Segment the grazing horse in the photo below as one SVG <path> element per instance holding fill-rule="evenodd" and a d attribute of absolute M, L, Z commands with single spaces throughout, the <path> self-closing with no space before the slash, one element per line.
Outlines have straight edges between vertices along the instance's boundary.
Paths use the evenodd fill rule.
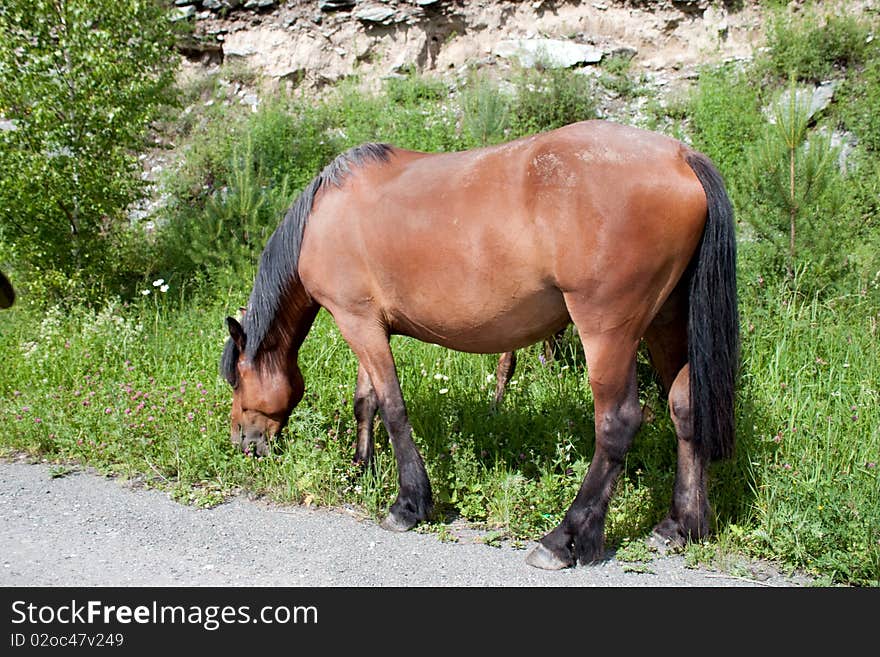
<path fill-rule="evenodd" d="M 595 451 L 581 488 L 558 526 L 543 537 L 526 558 L 533 567 L 558 569 L 603 558 L 606 509 L 628 450 L 642 421 L 636 378 L 637 351 L 643 338 L 667 395 L 677 438 L 677 468 L 670 512 L 654 530 L 668 545 L 708 534 L 707 468 L 710 460 L 730 456 L 734 446 L 734 398 L 739 344 L 733 211 L 721 176 L 708 158 L 676 140 L 658 134 L 603 121 L 587 121 L 492 147 L 438 154 L 409 151 L 384 144 L 365 144 L 340 155 L 308 183 L 265 246 L 243 322 L 227 317 L 229 334 L 220 369 L 232 387 L 231 440 L 245 452 L 264 455 L 305 392 L 297 354 L 321 306 L 329 312 L 359 361 L 355 400 L 359 455 L 367 460 L 368 431 L 378 409 L 390 437 L 398 470 L 398 494 L 381 526 L 389 530 L 406 531 L 432 515 L 432 492 L 424 464 L 414 441 L 388 338 L 395 333 L 468 353 L 501 353 L 532 345 L 573 322 L 583 346 L 594 401 Z"/>

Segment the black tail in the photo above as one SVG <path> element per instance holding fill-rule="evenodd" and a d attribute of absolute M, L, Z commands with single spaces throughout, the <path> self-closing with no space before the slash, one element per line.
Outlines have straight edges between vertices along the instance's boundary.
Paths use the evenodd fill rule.
<path fill-rule="evenodd" d="M 694 427 L 694 438 L 703 454 L 713 459 L 726 458 L 733 454 L 735 439 L 734 397 L 739 364 L 739 322 L 736 279 L 736 247 L 733 211 L 721 174 L 706 156 L 692 151 L 687 157 L 687 161 L 705 190 L 708 210 L 704 232 L 693 261 L 689 295 L 688 339 L 691 409 Z"/>

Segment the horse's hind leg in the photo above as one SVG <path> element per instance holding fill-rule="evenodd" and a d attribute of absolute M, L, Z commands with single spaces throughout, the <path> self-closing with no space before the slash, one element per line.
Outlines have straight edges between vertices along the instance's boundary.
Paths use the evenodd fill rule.
<path fill-rule="evenodd" d="M 707 496 L 707 460 L 693 442 L 694 434 L 691 415 L 689 369 L 687 362 L 687 334 L 686 305 L 681 294 L 673 294 L 664 306 L 646 333 L 645 339 L 651 355 L 651 359 L 667 392 L 670 413 L 677 436 L 677 467 L 671 508 L 667 517 L 654 528 L 653 542 L 660 547 L 680 547 L 690 538 L 699 540 L 709 533 L 709 506 Z"/>
<path fill-rule="evenodd" d="M 583 565 L 603 557 L 605 517 L 614 486 L 623 466 L 625 456 L 641 423 L 642 416 L 637 394 L 636 357 L 638 338 L 606 333 L 594 338 L 587 338 L 587 332 L 581 329 L 580 333 L 584 344 L 591 387 L 595 402 L 595 420 L 596 434 L 595 453 L 579 492 L 559 526 L 545 536 L 527 558 L 528 564 L 545 569 L 560 569 L 574 564 L 575 557 Z"/>
<path fill-rule="evenodd" d="M 567 326 L 558 331 L 552 336 L 545 339 L 543 344 L 544 360 L 548 363 L 556 359 L 563 346 L 563 342 L 567 328 Z"/>
<path fill-rule="evenodd" d="M 379 401 L 366 370 L 363 365 L 359 363 L 354 399 L 354 412 L 357 425 L 357 442 L 355 454 L 353 461 L 354 465 L 366 466 L 372 463 L 374 452 L 374 438 L 373 434 L 374 420 L 379 408 Z"/>
<path fill-rule="evenodd" d="M 372 385 L 382 420 L 390 437 L 398 468 L 399 493 L 395 501 L 381 527 L 395 531 L 406 531 L 430 516 L 433 511 L 432 494 L 425 466 L 414 442 L 387 334 L 377 324 L 374 320 L 344 317 L 339 314 L 335 318 L 340 331 L 358 358 Z"/>
<path fill-rule="evenodd" d="M 514 351 L 504 353 L 499 357 L 499 361 L 496 370 L 496 389 L 493 402 L 493 407 L 497 408 L 501 403 L 507 385 L 512 377 L 515 370 L 517 359 Z"/>
<path fill-rule="evenodd" d="M 493 402 L 493 407 L 496 408 L 500 405 L 507 386 L 515 371 L 517 360 L 515 351 L 501 353 L 496 370 L 496 389 Z M 557 353 L 560 349 L 567 327 L 565 327 L 543 341 L 543 353 L 544 361 L 548 363 L 556 358 Z"/>
<path fill-rule="evenodd" d="M 689 381 L 689 368 L 686 364 L 678 373 L 670 390 L 669 401 L 670 413 L 677 435 L 677 467 L 671 508 L 668 516 L 654 528 L 653 543 L 662 549 L 668 547 L 682 547 L 688 539 L 698 540 L 708 535 L 710 527 L 709 520 L 709 506 L 707 496 L 707 459 L 695 445 L 691 411 Z"/>

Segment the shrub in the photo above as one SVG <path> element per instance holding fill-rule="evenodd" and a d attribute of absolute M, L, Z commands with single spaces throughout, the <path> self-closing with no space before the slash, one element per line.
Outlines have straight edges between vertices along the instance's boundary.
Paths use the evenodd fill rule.
<path fill-rule="evenodd" d="M 760 237 L 770 241 L 786 252 L 787 269 L 790 276 L 794 272 L 798 247 L 798 233 L 802 242 L 806 240 L 814 255 L 821 257 L 828 253 L 828 222 L 809 212 L 830 185 L 835 174 L 836 150 L 831 147 L 828 136 L 817 132 L 809 133 L 809 99 L 804 95 L 799 95 L 793 80 L 788 93 L 777 101 L 773 109 L 773 122 L 764 132 L 763 136 L 752 148 L 750 155 L 750 180 L 755 191 L 774 211 L 767 216 L 751 213 L 746 215 Z"/>
<path fill-rule="evenodd" d="M 8 0 L 0 9 L 0 112 L 13 128 L 0 131 L 0 222 L 3 239 L 11 242 L 19 259 L 17 266 L 28 271 L 36 286 L 51 296 L 64 297 L 69 291 L 66 281 L 107 279 L 111 283 L 129 278 L 131 263 L 120 261 L 120 256 L 133 252 L 126 244 L 137 235 L 130 232 L 126 209 L 144 194 L 137 152 L 144 147 L 150 123 L 162 106 L 172 100 L 169 92 L 177 58 L 172 56 L 173 36 L 166 3 L 156 1 L 112 0 Z"/>
<path fill-rule="evenodd" d="M 696 90 L 690 102 L 686 104 L 693 130 L 693 140 L 695 147 L 709 155 L 727 178 L 728 185 L 734 187 L 740 183 L 739 171 L 744 161 L 744 156 L 747 145 L 755 141 L 763 130 L 764 120 L 760 113 L 761 91 L 751 80 L 748 72 L 729 66 L 715 68 L 707 68 L 701 71 Z"/>
<path fill-rule="evenodd" d="M 880 105 L 880 47 L 875 47 L 863 70 L 849 75 L 839 91 L 839 109 L 843 125 L 857 136 L 859 143 L 875 152 L 880 152 L 880 114 L 877 110 Z"/>
<path fill-rule="evenodd" d="M 202 130 L 195 133 L 184 158 L 177 168 L 170 172 L 164 186 L 170 199 L 163 213 L 160 236 L 161 270 L 174 272 L 184 280 L 196 274 L 215 276 L 227 268 L 239 274 L 251 274 L 268 238 L 281 221 L 284 211 L 298 192 L 337 154 L 341 146 L 327 135 L 325 121 L 319 113 L 288 105 L 277 98 L 264 103 L 257 113 L 222 110 Z"/>
<path fill-rule="evenodd" d="M 461 92 L 460 99 L 462 114 L 462 131 L 473 145 L 483 146 L 503 141 L 506 137 L 509 120 L 509 100 L 503 94 L 496 83 L 483 76 L 473 75 Z"/>
<path fill-rule="evenodd" d="M 596 118 L 596 106 L 590 78 L 567 69 L 527 70 L 521 71 L 516 81 L 516 98 L 511 109 L 511 126 L 515 137 L 554 129 L 574 122 Z"/>
<path fill-rule="evenodd" d="M 768 53 L 765 65 L 769 72 L 779 77 L 785 77 L 792 74 L 800 80 L 817 82 L 827 78 L 835 71 L 862 62 L 867 51 L 866 39 L 869 33 L 869 26 L 852 15 L 839 15 L 829 14 L 821 17 L 814 9 L 797 16 L 779 11 L 770 21 L 767 33 Z"/>

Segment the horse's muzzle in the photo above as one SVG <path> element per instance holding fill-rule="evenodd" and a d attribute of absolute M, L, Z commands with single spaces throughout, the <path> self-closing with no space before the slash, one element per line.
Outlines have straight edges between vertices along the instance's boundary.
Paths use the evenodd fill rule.
<path fill-rule="evenodd" d="M 269 441 L 263 431 L 254 431 L 252 432 L 244 432 L 238 435 L 232 434 L 232 442 L 237 447 L 247 456 L 261 457 L 269 455 Z"/>

